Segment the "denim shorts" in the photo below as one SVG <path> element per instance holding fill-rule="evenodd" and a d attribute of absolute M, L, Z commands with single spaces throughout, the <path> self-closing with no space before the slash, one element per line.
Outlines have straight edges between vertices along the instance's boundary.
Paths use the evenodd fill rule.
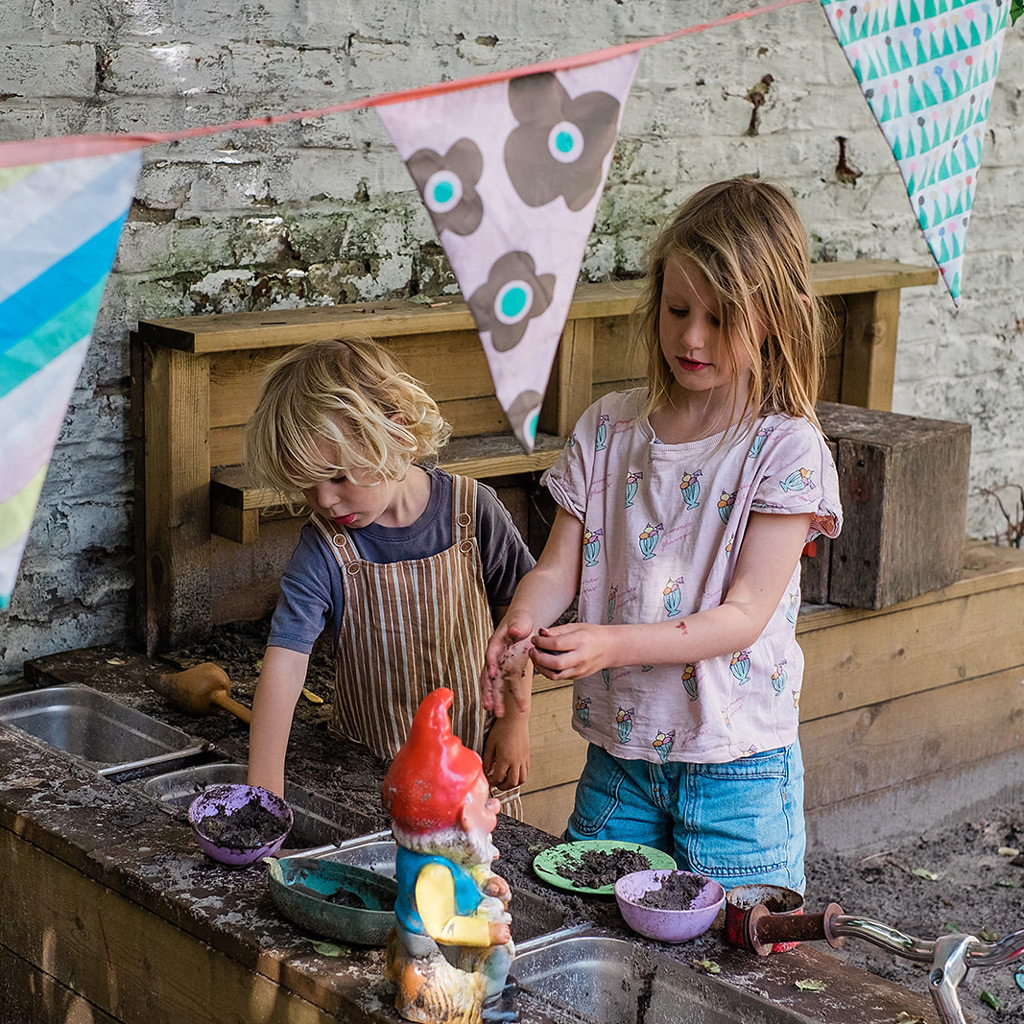
<path fill-rule="evenodd" d="M 599 839 L 641 843 L 672 854 L 679 868 L 704 874 L 720 882 L 727 889 L 739 884 L 776 884 L 804 892 L 804 853 L 806 844 L 803 811 L 803 765 L 798 741 L 791 746 L 766 751 L 719 765 L 618 759 L 591 743 L 564 838 L 568 841 Z"/>

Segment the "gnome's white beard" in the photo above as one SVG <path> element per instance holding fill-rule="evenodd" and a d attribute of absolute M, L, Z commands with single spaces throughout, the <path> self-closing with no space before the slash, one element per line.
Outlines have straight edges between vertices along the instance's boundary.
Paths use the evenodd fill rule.
<path fill-rule="evenodd" d="M 491 841 L 490 834 L 479 830 L 467 832 L 455 826 L 426 833 L 409 833 L 392 823 L 392 832 L 399 845 L 420 854 L 442 856 L 465 868 L 479 866 L 488 867 L 498 857 L 498 851 Z"/>

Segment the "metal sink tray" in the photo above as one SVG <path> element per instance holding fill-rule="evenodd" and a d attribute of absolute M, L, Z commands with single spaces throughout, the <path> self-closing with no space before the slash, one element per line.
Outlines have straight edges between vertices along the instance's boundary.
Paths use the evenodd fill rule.
<path fill-rule="evenodd" d="M 212 745 L 155 719 L 102 692 L 81 685 L 64 685 L 24 691 L 0 697 L 0 722 L 25 731 L 48 745 L 64 752 L 101 775 L 107 776 L 190 757 L 211 749 Z"/>
<path fill-rule="evenodd" d="M 226 783 L 246 783 L 247 767 L 241 764 L 220 762 L 191 767 L 151 777 L 141 783 L 141 790 L 165 804 L 185 808 L 209 786 Z M 328 849 L 338 849 L 333 845 L 342 829 L 343 810 L 331 801 L 286 782 L 284 796 L 294 814 L 294 825 L 287 841 L 288 846 L 305 846 L 331 844 Z M 391 861 L 391 877 L 394 877 L 394 855 L 392 850 Z"/>
<path fill-rule="evenodd" d="M 807 1017 L 725 985 L 652 948 L 612 935 L 573 928 L 518 944 L 511 972 L 522 990 L 523 1016 L 532 1020 L 563 1019 L 544 1012 L 545 1006 L 569 1012 L 570 1019 L 601 1024 L 807 1024 Z"/>
<path fill-rule="evenodd" d="M 303 852 L 301 855 L 360 867 L 388 878 L 395 878 L 396 845 L 389 829 L 361 836 L 334 846 L 328 846 Z M 512 915 L 512 938 L 517 943 L 555 931 L 564 925 L 565 916 L 563 911 L 538 895 L 522 890 L 515 890 L 509 909 Z M 500 860 L 496 868 L 500 875 Z"/>

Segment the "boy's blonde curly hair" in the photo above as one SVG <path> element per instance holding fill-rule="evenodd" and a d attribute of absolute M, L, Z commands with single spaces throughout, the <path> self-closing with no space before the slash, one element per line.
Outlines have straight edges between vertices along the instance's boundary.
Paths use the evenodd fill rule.
<path fill-rule="evenodd" d="M 660 309 L 666 265 L 685 258 L 695 263 L 720 302 L 723 327 L 746 352 L 752 367 L 750 392 L 733 421 L 738 426 L 752 414 L 778 412 L 805 417 L 820 428 L 815 412 L 824 360 L 824 327 L 828 317 L 812 292 L 806 231 L 791 197 L 778 186 L 754 176 L 742 176 L 707 186 L 693 195 L 676 211 L 647 252 L 647 285 L 635 312 L 633 342 L 646 358 L 649 384 L 647 415 L 668 401 L 673 378 L 660 346 Z M 735 351 L 730 351 L 734 372 L 738 364 Z M 767 337 L 756 334 L 755 325 L 763 326 Z"/>
<path fill-rule="evenodd" d="M 447 441 L 452 430 L 423 386 L 404 371 L 384 347 L 369 339 L 316 341 L 294 348 L 267 368 L 255 411 L 245 427 L 242 456 L 252 479 L 260 484 L 294 495 L 324 480 L 353 473 L 373 479 L 403 479 L 412 463 L 436 455 Z"/>

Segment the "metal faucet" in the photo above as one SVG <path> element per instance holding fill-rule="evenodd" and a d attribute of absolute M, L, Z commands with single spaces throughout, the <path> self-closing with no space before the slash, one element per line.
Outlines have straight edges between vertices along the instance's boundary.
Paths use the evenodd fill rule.
<path fill-rule="evenodd" d="M 767 955 L 776 942 L 823 939 L 836 948 L 844 937 L 862 939 L 912 961 L 931 964 L 928 984 L 941 1024 L 966 1024 L 958 994 L 958 987 L 970 968 L 1004 965 L 1024 954 L 1024 929 L 1012 933 L 995 942 L 982 942 L 976 936 L 960 933 L 943 936 L 933 940 L 921 940 L 880 922 L 855 915 L 846 915 L 838 904 L 830 903 L 822 914 L 775 916 L 762 904 L 745 912 L 742 930 L 742 946 L 762 956 Z"/>

